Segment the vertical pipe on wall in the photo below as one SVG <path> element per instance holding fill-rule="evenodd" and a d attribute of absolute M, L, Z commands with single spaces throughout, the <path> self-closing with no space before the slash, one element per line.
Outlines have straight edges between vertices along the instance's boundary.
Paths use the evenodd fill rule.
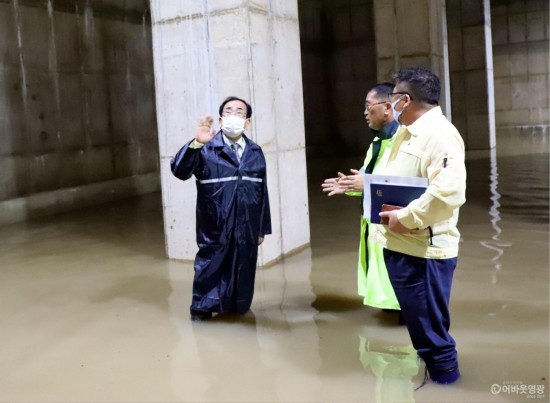
<path fill-rule="evenodd" d="M 490 0 L 483 0 L 484 26 L 486 65 L 487 87 L 488 112 L 489 142 L 489 148 L 492 149 L 496 146 L 496 135 L 495 112 L 495 106 L 494 79 L 493 58 L 492 39 L 491 16 Z"/>

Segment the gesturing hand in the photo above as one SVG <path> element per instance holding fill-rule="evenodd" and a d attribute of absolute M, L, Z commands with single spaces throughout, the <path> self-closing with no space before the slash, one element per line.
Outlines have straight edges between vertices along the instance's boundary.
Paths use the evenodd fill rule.
<path fill-rule="evenodd" d="M 213 117 L 209 115 L 206 115 L 199 120 L 199 125 L 196 131 L 195 140 L 201 143 L 205 144 L 209 142 L 213 138 L 216 133 L 215 131 L 211 129 L 213 122 Z"/>
<path fill-rule="evenodd" d="M 347 191 L 354 192 L 363 192 L 364 184 L 364 179 L 363 174 L 359 171 L 354 169 L 350 169 L 352 175 L 344 176 L 339 180 L 339 184 Z"/>
<path fill-rule="evenodd" d="M 340 172 L 338 172 L 338 177 L 334 178 L 325 179 L 323 183 L 322 184 L 322 188 L 323 192 L 329 192 L 327 196 L 330 196 L 338 194 L 342 194 L 346 192 L 346 189 L 340 186 L 339 184 L 339 180 L 344 177 L 346 176 Z"/>

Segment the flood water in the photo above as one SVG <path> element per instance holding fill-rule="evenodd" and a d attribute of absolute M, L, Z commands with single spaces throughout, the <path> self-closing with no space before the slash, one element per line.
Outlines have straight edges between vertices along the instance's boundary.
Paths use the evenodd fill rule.
<path fill-rule="evenodd" d="M 218 316 L 205 323 L 190 322 L 188 312 L 193 274 L 192 264 L 165 259 L 160 194 L 0 228 L 0 318 L 0 402 L 362 402 L 385 403 L 408 402 L 549 402 L 549 182 L 548 137 L 525 134 L 518 137 L 501 137 L 496 151 L 472 153 L 468 156 L 468 201 L 462 209 L 459 228 L 463 236 L 451 299 L 451 333 L 457 342 L 462 378 L 451 387 L 429 383 L 415 391 L 424 378 L 424 365 L 417 360 L 407 332 L 394 315 L 364 306 L 356 291 L 356 266 L 360 212 L 358 199 L 342 196 L 328 198 L 321 192 L 320 181 L 338 170 L 360 167 L 364 156 L 308 160 L 311 231 L 311 247 L 273 266 L 258 270 L 253 310 L 244 316 Z"/>

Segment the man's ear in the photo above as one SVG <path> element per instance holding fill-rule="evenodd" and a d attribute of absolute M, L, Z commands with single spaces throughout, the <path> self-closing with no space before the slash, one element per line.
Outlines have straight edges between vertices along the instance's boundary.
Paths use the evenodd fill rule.
<path fill-rule="evenodd" d="M 407 94 L 405 94 L 405 102 L 403 106 L 403 107 L 402 111 L 403 110 L 410 105 L 412 101 L 410 96 Z"/>

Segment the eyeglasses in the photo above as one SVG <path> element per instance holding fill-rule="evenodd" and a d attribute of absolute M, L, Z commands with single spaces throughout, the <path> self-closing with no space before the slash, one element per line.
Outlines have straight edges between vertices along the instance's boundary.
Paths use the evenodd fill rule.
<path fill-rule="evenodd" d="M 407 92 L 391 92 L 393 93 L 388 93 L 388 100 L 392 101 L 391 100 L 391 98 L 395 95 L 408 95 L 411 101 L 413 100 L 413 98 L 411 94 Z"/>
<path fill-rule="evenodd" d="M 380 104 L 384 104 L 388 102 L 389 101 L 383 101 L 372 104 L 369 104 L 367 101 L 365 104 L 365 108 L 367 112 L 371 112 L 369 111 L 373 108 L 372 107 Z"/>
<path fill-rule="evenodd" d="M 222 117 L 235 116 L 240 117 L 238 118 L 246 119 L 247 117 L 247 112 L 242 109 L 238 109 L 234 110 L 230 109 L 227 109 L 222 112 Z"/>

